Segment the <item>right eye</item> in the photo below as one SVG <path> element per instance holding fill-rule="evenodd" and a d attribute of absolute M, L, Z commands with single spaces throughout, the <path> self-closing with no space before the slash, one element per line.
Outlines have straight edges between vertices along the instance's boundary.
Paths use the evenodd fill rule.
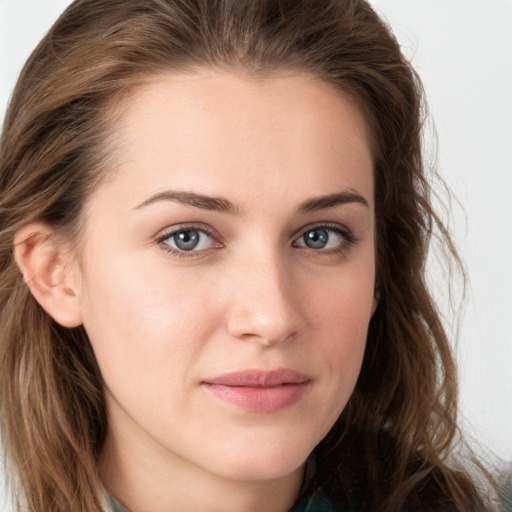
<path fill-rule="evenodd" d="M 157 241 L 167 252 L 181 256 L 186 256 L 188 252 L 192 254 L 221 246 L 209 232 L 202 228 L 194 227 L 179 227 L 170 230 L 160 237 Z"/>

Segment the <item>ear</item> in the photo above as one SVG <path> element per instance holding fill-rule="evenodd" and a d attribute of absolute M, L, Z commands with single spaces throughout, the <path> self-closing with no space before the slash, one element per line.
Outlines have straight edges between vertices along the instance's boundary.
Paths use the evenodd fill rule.
<path fill-rule="evenodd" d="M 78 272 L 69 250 L 65 250 L 62 243 L 58 241 L 52 229 L 44 223 L 32 223 L 23 227 L 16 233 L 14 254 L 16 261 L 33 296 L 48 314 L 57 322 L 65 327 L 76 327 L 82 324 L 82 316 L 77 295 L 78 287 Z"/>

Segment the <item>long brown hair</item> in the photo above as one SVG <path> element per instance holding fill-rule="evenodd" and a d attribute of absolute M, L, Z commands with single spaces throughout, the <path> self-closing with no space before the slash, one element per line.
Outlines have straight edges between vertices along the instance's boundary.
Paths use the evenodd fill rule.
<path fill-rule="evenodd" d="M 292 69 L 309 72 L 352 97 L 367 119 L 374 140 L 377 237 L 378 307 L 371 321 L 362 371 L 352 398 L 330 433 L 313 451 L 315 472 L 304 484 L 305 495 L 320 488 L 331 489 L 340 506 L 350 503 L 364 510 L 476 510 L 482 505 L 477 491 L 463 468 L 454 469 L 446 462 L 457 440 L 457 380 L 450 345 L 425 282 L 425 261 L 432 233 L 438 232 L 456 259 L 449 236 L 431 205 L 431 187 L 422 163 L 421 130 L 423 119 L 423 93 L 419 79 L 402 54 L 390 30 L 364 0 L 77 0 L 67 9 L 33 53 L 20 76 L 5 119 L 0 156 L 0 404 L 2 434 L 6 455 L 15 469 L 28 508 L 34 512 L 101 511 L 101 486 L 96 466 L 107 427 L 102 381 L 89 341 L 83 328 L 67 329 L 52 321 L 31 295 L 13 258 L 13 236 L 24 224 L 43 220 L 67 238 L 78 237 L 83 203 L 108 172 L 109 136 L 115 128 L 115 105 L 123 107 L 119 99 L 147 77 L 168 70 L 182 71 L 206 66 L 266 75 Z"/>

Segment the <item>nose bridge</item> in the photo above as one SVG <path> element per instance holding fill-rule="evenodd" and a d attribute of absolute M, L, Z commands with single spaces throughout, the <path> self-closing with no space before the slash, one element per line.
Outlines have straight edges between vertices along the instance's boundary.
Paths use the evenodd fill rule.
<path fill-rule="evenodd" d="M 228 321 L 228 329 L 233 336 L 255 339 L 267 345 L 275 344 L 285 340 L 301 328 L 302 316 L 299 310 L 297 296 L 294 292 L 294 283 L 293 270 L 276 249 L 266 249 L 255 250 L 238 268 Z"/>

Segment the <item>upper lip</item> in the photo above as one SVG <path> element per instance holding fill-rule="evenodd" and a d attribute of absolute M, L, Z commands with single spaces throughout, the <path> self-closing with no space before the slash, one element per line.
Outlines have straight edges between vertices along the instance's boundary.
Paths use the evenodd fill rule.
<path fill-rule="evenodd" d="M 205 380 L 204 383 L 209 384 L 236 387 L 245 387 L 266 388 L 289 384 L 303 384 L 309 382 L 310 378 L 301 373 L 291 369 L 279 369 L 267 371 L 265 370 L 249 369 L 225 374 L 214 378 Z"/>

